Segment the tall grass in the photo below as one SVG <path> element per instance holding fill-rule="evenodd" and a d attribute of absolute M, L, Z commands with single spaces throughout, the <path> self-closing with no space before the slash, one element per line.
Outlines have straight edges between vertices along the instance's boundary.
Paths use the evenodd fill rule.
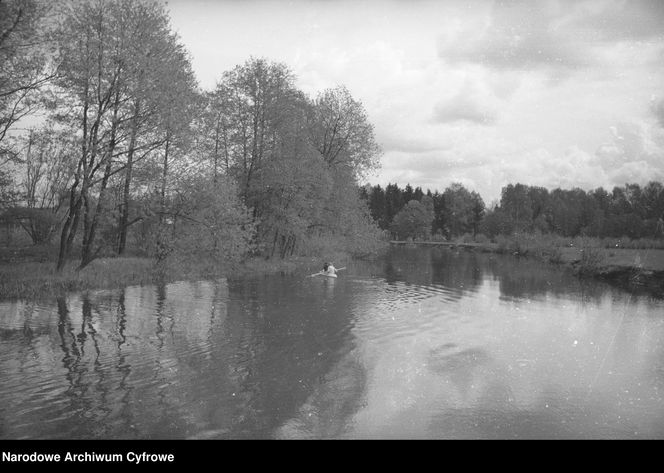
<path fill-rule="evenodd" d="M 494 240 L 497 246 L 497 251 L 501 253 L 507 253 L 520 256 L 530 256 L 556 264 L 564 263 L 563 248 L 569 246 L 569 242 L 561 237 L 549 234 L 533 233 L 519 233 L 510 236 L 498 235 Z"/>
<path fill-rule="evenodd" d="M 154 282 L 158 276 L 154 271 L 154 265 L 152 259 L 142 258 L 105 258 L 94 261 L 84 269 L 78 271 L 73 263 L 65 267 L 62 272 L 56 273 L 54 263 L 29 262 L 0 266 L 0 299 L 25 298 L 38 298 L 61 294 L 70 291 L 98 288 L 116 287 Z"/>
<path fill-rule="evenodd" d="M 578 265 L 577 270 L 580 275 L 593 275 L 597 274 L 603 265 L 604 261 L 604 256 L 600 248 L 590 246 L 586 246 L 581 249 L 581 258 Z"/>

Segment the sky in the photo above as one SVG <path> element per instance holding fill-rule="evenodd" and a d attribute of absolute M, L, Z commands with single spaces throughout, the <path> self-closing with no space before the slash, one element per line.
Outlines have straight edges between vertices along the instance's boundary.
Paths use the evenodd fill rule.
<path fill-rule="evenodd" d="M 516 182 L 536 186 L 591 189 L 657 180 L 664 183 L 664 2 L 657 0 L 526 0 L 522 1 L 332 0 L 257 1 L 171 0 L 167 3 L 173 27 L 189 50 L 200 85 L 211 90 L 224 72 L 254 56 L 285 63 L 296 76 L 296 86 L 313 97 L 326 88 L 345 85 L 354 97 L 363 103 L 382 149 L 381 168 L 366 179 L 371 184 L 397 183 L 442 191 L 454 181 L 480 193 L 488 204 L 500 198 L 501 187 Z"/>

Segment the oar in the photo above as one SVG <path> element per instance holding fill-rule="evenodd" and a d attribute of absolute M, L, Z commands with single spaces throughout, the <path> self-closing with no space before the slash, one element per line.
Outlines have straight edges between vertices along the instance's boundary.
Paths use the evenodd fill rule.
<path fill-rule="evenodd" d="M 323 273 L 321 270 L 321 272 L 315 273 L 308 276 L 309 277 L 313 277 L 324 274 Z M 336 269 L 336 271 L 339 271 L 347 269 L 346 267 L 344 267 Z"/>

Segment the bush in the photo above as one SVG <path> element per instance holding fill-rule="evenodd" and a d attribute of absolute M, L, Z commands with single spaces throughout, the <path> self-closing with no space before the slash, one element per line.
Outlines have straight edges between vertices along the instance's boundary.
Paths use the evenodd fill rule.
<path fill-rule="evenodd" d="M 479 233 L 474 237 L 475 242 L 482 244 L 488 244 L 490 241 L 490 239 L 485 235 L 481 233 Z"/>
<path fill-rule="evenodd" d="M 599 270 L 602 265 L 604 259 L 601 250 L 596 248 L 590 247 L 585 247 L 581 249 L 581 260 L 579 264 L 578 270 L 579 274 L 586 275 L 591 275 L 595 274 Z"/>
<path fill-rule="evenodd" d="M 437 242 L 441 242 L 446 241 L 445 235 L 439 230 L 432 236 L 431 241 Z"/>
<path fill-rule="evenodd" d="M 562 250 L 561 252 L 560 248 L 554 247 L 550 247 L 549 250 L 548 258 L 549 262 L 556 264 L 561 264 L 563 261 L 562 254 Z"/>

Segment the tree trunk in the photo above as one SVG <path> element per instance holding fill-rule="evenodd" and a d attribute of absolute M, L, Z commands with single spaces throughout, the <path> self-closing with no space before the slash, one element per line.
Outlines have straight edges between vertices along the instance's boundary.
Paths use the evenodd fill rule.
<path fill-rule="evenodd" d="M 160 200 L 159 207 L 160 205 L 158 228 L 156 243 L 158 261 L 163 260 L 169 252 L 169 250 L 165 245 L 164 239 L 165 234 L 163 224 L 166 205 L 165 199 L 166 189 L 166 184 L 168 169 L 168 159 L 170 144 L 170 137 L 167 131 L 165 143 L 165 148 L 163 164 L 162 179 L 160 193 Z"/>
<path fill-rule="evenodd" d="M 108 148 L 102 159 L 106 161 L 98 199 L 98 201 L 94 207 L 94 212 L 92 213 L 90 202 L 91 195 L 87 192 L 83 193 L 85 208 L 84 233 L 81 260 L 78 270 L 82 269 L 89 264 L 96 258 L 99 248 L 93 253 L 95 238 L 100 215 L 104 212 L 106 200 L 106 191 L 112 168 L 112 160 L 116 145 L 117 131 L 119 123 L 118 117 L 119 113 L 120 95 L 118 88 L 115 96 L 111 134 Z M 89 187 L 93 186 L 91 181 Z M 95 132 L 95 140 L 97 139 Z"/>
<path fill-rule="evenodd" d="M 135 149 L 137 131 L 138 127 L 138 118 L 140 111 L 140 101 L 136 101 L 135 112 L 132 122 L 132 128 L 127 157 L 127 161 L 125 179 L 123 191 L 123 195 L 119 225 L 118 255 L 123 255 L 126 248 L 126 242 L 128 229 L 129 207 L 130 188 L 132 176 L 133 162 L 133 157 Z"/>

